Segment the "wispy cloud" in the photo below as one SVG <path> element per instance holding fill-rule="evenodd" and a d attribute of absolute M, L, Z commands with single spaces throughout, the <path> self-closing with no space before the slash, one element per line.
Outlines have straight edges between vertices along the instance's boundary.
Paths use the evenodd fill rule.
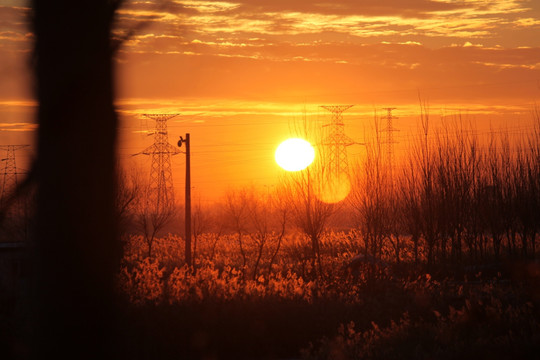
<path fill-rule="evenodd" d="M 34 131 L 38 128 L 38 124 L 28 123 L 0 123 L 0 132 L 30 132 Z"/>
<path fill-rule="evenodd" d="M 126 40 L 118 57 L 121 97 L 220 97 L 300 100 L 304 97 L 323 98 L 318 94 L 331 94 L 335 99 L 344 94 L 362 94 L 369 102 L 378 99 L 377 93 L 407 89 L 461 86 L 467 90 L 468 84 L 488 83 L 495 78 L 500 82 L 527 81 L 538 77 L 540 50 L 537 40 L 540 36 L 540 10 L 537 2 L 530 0 L 363 0 L 318 1 L 262 0 L 197 1 L 193 0 L 157 1 L 129 0 L 119 12 L 115 33 L 119 40 L 134 30 Z M 7 7 L 0 15 L 0 57 L 12 50 L 17 43 L 30 47 L 32 35 L 26 26 L 28 9 Z M 455 91 L 455 97 L 472 96 L 472 91 Z M 490 91 L 502 97 L 503 88 Z M 482 92 L 473 96 L 489 96 Z"/>
<path fill-rule="evenodd" d="M 365 45 L 384 44 L 421 45 L 433 49 L 449 47 L 455 44 L 472 44 L 476 46 L 512 48 L 535 46 L 531 31 L 540 37 L 540 27 L 537 20 L 538 10 L 531 6 L 532 1 L 514 0 L 486 0 L 482 1 L 464 0 L 425 0 L 397 1 L 383 0 L 322 2 L 272 0 L 201 1 L 176 0 L 169 6 L 158 6 L 150 1 L 136 1 L 127 4 L 126 8 L 120 11 L 120 17 L 128 28 L 145 22 L 149 25 L 125 42 L 124 52 L 142 54 L 182 54 L 186 56 L 212 56 L 227 58 L 281 61 L 326 62 L 345 64 L 366 63 L 357 58 Z M 400 61 L 392 65 L 416 68 L 419 61 Z M 473 60 L 479 63 L 488 61 L 480 58 Z M 520 31 L 528 35 L 520 37 Z M 389 54 L 383 51 L 381 58 Z M 386 59 L 381 64 L 390 64 Z M 508 35 L 511 28 L 513 36 Z"/>

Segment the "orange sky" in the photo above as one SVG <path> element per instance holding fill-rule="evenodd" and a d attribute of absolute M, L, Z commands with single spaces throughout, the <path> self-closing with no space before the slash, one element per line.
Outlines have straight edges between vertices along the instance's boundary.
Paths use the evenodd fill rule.
<path fill-rule="evenodd" d="M 119 13 L 116 35 L 119 39 L 132 28 L 139 28 L 135 35 L 125 42 L 116 59 L 118 74 L 118 107 L 121 119 L 120 158 L 145 170 L 150 168 L 149 157 L 130 157 L 152 143 L 152 137 L 144 134 L 152 130 L 153 123 L 140 118 L 146 112 L 172 112 L 182 114 L 169 122 L 170 141 L 175 145 L 178 136 L 190 131 L 192 138 L 194 196 L 207 201 L 217 199 L 226 188 L 253 183 L 261 188 L 275 184 L 281 171 L 273 161 L 273 153 L 279 142 L 289 136 L 289 123 L 301 118 L 304 108 L 310 120 L 322 124 L 330 120 L 321 104 L 356 104 L 345 113 L 346 131 L 349 137 L 363 141 L 365 129 L 370 127 L 374 111 L 388 106 L 395 107 L 398 146 L 405 146 L 418 125 L 418 94 L 428 101 L 434 125 L 443 116 L 461 113 L 484 129 L 505 126 L 515 132 L 530 129 L 531 109 L 540 97 L 540 2 L 535 0 L 391 0 L 301 1 L 287 0 L 193 1 L 128 1 Z M 28 57 L 33 41 L 25 17 L 24 1 L 0 0 L 0 144 L 31 143 L 36 126 L 32 124 L 35 108 L 29 84 Z M 178 155 L 173 158 L 175 186 L 180 202 L 182 198 L 184 156 Z M 362 157 L 363 149 L 358 145 L 348 149 L 351 161 Z M 19 154 L 23 165 L 31 151 Z"/>

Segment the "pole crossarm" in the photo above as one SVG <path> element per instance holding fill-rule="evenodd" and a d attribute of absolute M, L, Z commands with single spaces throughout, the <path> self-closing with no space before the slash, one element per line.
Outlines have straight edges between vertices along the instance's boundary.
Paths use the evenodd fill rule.
<path fill-rule="evenodd" d="M 180 115 L 180 113 L 162 114 L 164 113 L 144 113 L 146 114 L 142 114 L 142 116 L 158 121 L 158 120 L 165 121 Z"/>
<path fill-rule="evenodd" d="M 164 144 L 155 144 L 155 143 L 138 153 L 134 155 L 142 154 L 145 155 L 164 154 L 175 155 L 181 153 L 181 151 L 172 145 L 168 143 Z"/>
<path fill-rule="evenodd" d="M 339 125 L 344 125 L 343 122 L 342 113 L 355 105 L 322 105 L 321 107 L 327 110 L 332 113 L 333 117 L 332 118 L 332 124 Z"/>

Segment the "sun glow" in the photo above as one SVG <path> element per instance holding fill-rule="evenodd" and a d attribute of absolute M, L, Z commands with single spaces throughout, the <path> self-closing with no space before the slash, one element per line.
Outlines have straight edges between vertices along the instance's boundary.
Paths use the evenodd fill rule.
<path fill-rule="evenodd" d="M 281 143 L 276 150 L 275 155 L 275 161 L 280 167 L 287 171 L 299 171 L 304 169 L 312 163 L 315 157 L 315 151 L 312 145 L 306 140 L 298 138 L 289 138 Z"/>
<path fill-rule="evenodd" d="M 347 176 L 343 175 L 339 175 L 341 176 L 331 178 L 326 180 L 322 182 L 320 189 L 317 188 L 316 195 L 320 201 L 327 203 L 337 203 L 343 201 L 349 194 L 351 190 L 351 184 Z"/>

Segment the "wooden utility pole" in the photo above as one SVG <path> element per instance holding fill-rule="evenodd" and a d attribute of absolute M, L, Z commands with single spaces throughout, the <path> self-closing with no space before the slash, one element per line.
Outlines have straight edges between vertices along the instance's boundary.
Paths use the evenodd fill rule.
<path fill-rule="evenodd" d="M 177 146 L 181 147 L 184 142 L 186 146 L 185 155 L 186 153 L 186 167 L 185 190 L 185 260 L 187 265 L 190 266 L 192 265 L 191 238 L 191 191 L 190 168 L 190 134 L 186 133 L 185 140 L 181 135 Z"/>

